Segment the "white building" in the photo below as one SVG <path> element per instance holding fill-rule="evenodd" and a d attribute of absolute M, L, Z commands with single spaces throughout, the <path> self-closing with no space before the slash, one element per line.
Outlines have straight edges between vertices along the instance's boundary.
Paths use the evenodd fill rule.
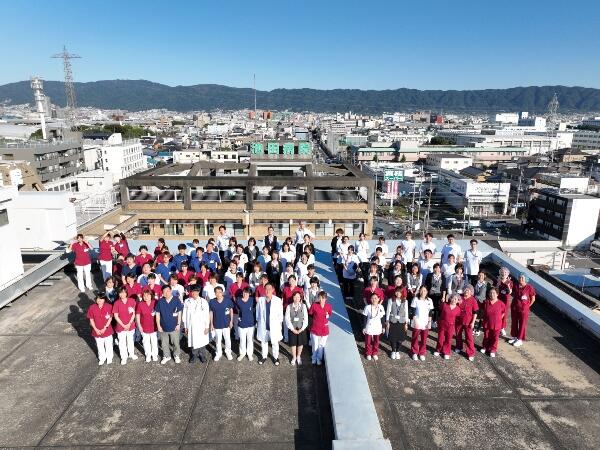
<path fill-rule="evenodd" d="M 2 254 L 2 270 L 0 270 L 0 290 L 2 289 L 24 273 L 24 269 L 22 260 L 14 214 L 14 198 L 18 195 L 18 191 L 16 187 L 0 187 L 0 254 Z"/>
<path fill-rule="evenodd" d="M 197 162 L 202 161 L 210 160 L 211 151 L 206 149 L 190 148 L 191 149 L 179 150 L 173 152 L 173 162 L 177 164 L 192 164 Z"/>
<path fill-rule="evenodd" d="M 577 130 L 573 135 L 572 148 L 583 150 L 600 150 L 600 131 L 595 131 Z"/>
<path fill-rule="evenodd" d="M 426 165 L 428 169 L 436 171 L 440 169 L 458 172 L 463 169 L 472 165 L 474 161 L 472 157 L 457 154 L 447 153 L 433 153 L 428 155 L 426 161 Z"/>
<path fill-rule="evenodd" d="M 111 173 L 110 173 L 100 169 L 82 173 L 75 176 L 77 183 L 77 188 L 78 192 L 87 193 L 99 193 L 113 189 L 113 177 Z"/>
<path fill-rule="evenodd" d="M 498 113 L 500 114 L 496 114 L 493 121 L 497 124 L 503 124 L 501 125 L 508 124 L 517 124 L 519 120 L 519 114 L 517 113 Z"/>
<path fill-rule="evenodd" d="M 142 147 L 138 139 L 123 140 L 120 133 L 115 133 L 109 137 L 108 141 L 102 141 L 100 152 L 101 158 L 101 166 L 103 171 L 111 173 L 113 177 L 113 182 L 117 183 L 122 179 L 130 176 L 136 173 L 147 169 L 147 160 L 143 154 Z"/>
<path fill-rule="evenodd" d="M 446 202 L 450 204 L 453 208 L 459 211 L 464 211 L 467 216 L 474 217 L 483 217 L 493 214 L 499 214 L 506 215 L 508 207 L 510 188 L 510 183 L 480 182 L 463 177 L 451 171 L 444 170 L 440 170 L 437 187 L 440 194 L 444 196 Z"/>

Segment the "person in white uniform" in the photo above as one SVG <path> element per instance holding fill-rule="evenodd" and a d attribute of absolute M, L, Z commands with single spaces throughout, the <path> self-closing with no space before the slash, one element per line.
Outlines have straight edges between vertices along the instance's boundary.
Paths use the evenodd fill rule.
<path fill-rule="evenodd" d="M 265 296 L 258 298 L 256 306 L 257 337 L 261 344 L 261 357 L 259 364 L 265 364 L 268 354 L 268 348 L 269 342 L 271 343 L 273 360 L 275 365 L 279 366 L 279 341 L 283 339 L 282 328 L 284 319 L 283 304 L 282 299 L 274 295 L 274 286 L 269 282 L 265 288 Z"/>
<path fill-rule="evenodd" d="M 190 293 L 190 297 L 185 300 L 182 316 L 183 328 L 184 333 L 187 339 L 187 344 L 191 351 L 190 363 L 193 363 L 198 358 L 202 363 L 206 362 L 205 346 L 209 344 L 210 315 L 209 314 L 209 304 L 204 298 L 200 297 L 200 286 L 193 288 Z"/>
<path fill-rule="evenodd" d="M 478 241 L 473 238 L 470 242 L 470 249 L 466 250 L 464 254 L 463 263 L 465 276 L 468 277 L 469 281 L 474 286 L 477 282 L 480 265 L 483 257 L 481 251 L 478 250 Z"/>

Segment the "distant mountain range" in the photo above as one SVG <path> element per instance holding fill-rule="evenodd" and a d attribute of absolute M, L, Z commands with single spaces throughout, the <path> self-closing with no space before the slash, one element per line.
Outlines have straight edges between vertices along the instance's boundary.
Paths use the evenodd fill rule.
<path fill-rule="evenodd" d="M 557 92 L 560 105 L 559 112 L 581 112 L 600 111 L 600 89 L 562 86 L 534 86 L 503 89 L 469 90 L 462 91 L 422 90 L 411 89 L 381 90 L 336 89 L 332 90 L 302 89 L 275 89 L 271 91 L 257 91 L 258 107 L 262 109 L 327 112 L 353 111 L 363 113 L 375 113 L 401 111 L 426 110 L 449 112 L 482 112 L 517 111 L 544 112 L 553 94 Z M 107 109 L 121 109 L 136 111 L 157 108 L 181 111 L 254 108 L 254 94 L 252 89 L 209 84 L 173 87 L 144 80 L 106 80 L 74 84 L 78 106 L 90 106 Z M 11 104 L 33 103 L 33 96 L 28 80 L 0 86 L 0 102 L 9 99 Z M 53 103 L 62 106 L 66 103 L 63 83 L 56 81 L 44 81 L 44 90 Z"/>

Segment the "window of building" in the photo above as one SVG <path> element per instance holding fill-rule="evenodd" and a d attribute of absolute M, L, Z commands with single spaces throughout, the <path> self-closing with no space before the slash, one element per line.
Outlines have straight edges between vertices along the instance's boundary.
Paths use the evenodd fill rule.
<path fill-rule="evenodd" d="M 183 229 L 183 225 L 181 224 L 171 224 L 167 225 L 165 224 L 161 224 L 161 228 L 165 229 L 164 230 L 164 236 L 182 235 L 184 234 Z"/>
<path fill-rule="evenodd" d="M 333 236 L 334 232 L 334 225 L 327 222 L 322 222 L 320 223 L 315 223 L 314 226 L 314 230 L 315 236 Z"/>
<path fill-rule="evenodd" d="M 215 234 L 214 231 L 214 225 L 212 224 L 197 223 L 195 224 L 194 225 L 194 234 L 197 235 L 211 236 Z"/>

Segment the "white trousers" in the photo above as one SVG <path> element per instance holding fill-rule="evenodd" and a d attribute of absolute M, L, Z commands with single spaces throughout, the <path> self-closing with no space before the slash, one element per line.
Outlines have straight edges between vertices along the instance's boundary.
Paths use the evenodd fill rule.
<path fill-rule="evenodd" d="M 239 353 L 241 356 L 246 355 L 250 358 L 253 354 L 254 350 L 254 327 L 240 328 L 242 327 L 238 328 L 240 338 L 239 349 Z"/>
<path fill-rule="evenodd" d="M 113 357 L 113 335 L 106 337 L 102 338 L 98 337 L 94 337 L 97 345 L 99 361 L 103 363 L 105 362 L 112 363 Z"/>
<path fill-rule="evenodd" d="M 125 360 L 129 357 L 132 357 L 134 354 L 134 337 L 135 329 L 127 331 L 122 331 L 117 333 L 119 351 L 121 360 Z"/>
<path fill-rule="evenodd" d="M 225 352 L 227 355 L 231 354 L 231 344 L 230 327 L 220 329 L 215 329 L 215 338 L 216 356 L 222 356 L 222 350 L 221 343 L 224 339 L 225 347 Z"/>
<path fill-rule="evenodd" d="M 77 279 L 78 287 L 81 292 L 85 292 L 85 288 L 86 286 L 88 290 L 92 290 L 91 269 L 91 263 L 83 266 L 76 265 L 77 275 Z M 85 287 L 84 285 L 84 273 L 85 274 Z"/>
<path fill-rule="evenodd" d="M 141 332 L 144 351 L 146 358 L 154 358 L 154 359 L 158 358 L 158 345 L 157 334 L 156 332 L 148 333 Z"/>
<path fill-rule="evenodd" d="M 319 362 L 323 360 L 324 350 L 328 336 L 318 336 L 311 333 L 311 345 L 313 354 L 311 360 Z"/>
<path fill-rule="evenodd" d="M 100 265 L 103 277 L 104 282 L 105 281 L 111 276 L 112 276 L 112 268 L 113 264 L 112 260 L 108 261 L 99 260 Z"/>
<path fill-rule="evenodd" d="M 261 341 L 261 347 L 262 359 L 266 359 L 268 355 L 268 346 L 270 340 L 272 349 L 272 354 L 274 359 L 278 359 L 279 353 L 279 341 L 271 339 L 271 333 L 266 330 L 265 341 Z"/>

